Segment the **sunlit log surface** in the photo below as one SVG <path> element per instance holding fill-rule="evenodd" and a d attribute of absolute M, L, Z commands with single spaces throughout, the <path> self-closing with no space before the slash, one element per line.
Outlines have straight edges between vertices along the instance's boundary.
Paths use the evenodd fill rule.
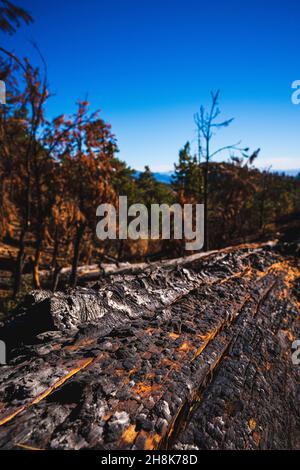
<path fill-rule="evenodd" d="M 0 448 L 5 449 L 145 449 L 164 448 L 187 449 L 243 449 L 300 448 L 300 366 L 292 363 L 292 342 L 300 338 L 299 317 L 300 298 L 299 291 L 300 269 L 295 246 L 253 244 L 227 249 L 204 256 L 130 269 L 101 278 L 95 283 L 66 292 L 51 293 L 46 291 L 33 292 L 18 309 L 13 318 L 1 328 L 0 338 L 7 343 L 8 364 L 0 366 Z"/>

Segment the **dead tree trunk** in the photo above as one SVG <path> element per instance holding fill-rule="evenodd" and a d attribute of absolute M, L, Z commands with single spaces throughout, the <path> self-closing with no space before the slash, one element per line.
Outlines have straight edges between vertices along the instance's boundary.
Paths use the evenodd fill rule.
<path fill-rule="evenodd" d="M 27 230 L 23 229 L 20 235 L 19 242 L 19 249 L 15 265 L 14 275 L 13 286 L 13 298 L 15 299 L 20 289 L 22 280 L 22 273 L 24 264 L 25 248 L 25 238 Z"/>
<path fill-rule="evenodd" d="M 74 251 L 72 263 L 72 269 L 70 277 L 69 283 L 71 287 L 75 287 L 77 282 L 77 271 L 79 259 L 80 251 L 80 246 L 83 235 L 85 228 L 84 224 L 80 223 L 77 228 L 76 233 L 74 245 Z"/>

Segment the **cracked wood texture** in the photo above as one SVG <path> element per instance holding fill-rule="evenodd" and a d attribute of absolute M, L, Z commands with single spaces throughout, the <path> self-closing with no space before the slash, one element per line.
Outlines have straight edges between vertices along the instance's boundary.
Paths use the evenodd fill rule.
<path fill-rule="evenodd" d="M 0 330 L 0 338 L 7 343 L 8 364 L 0 367 L 0 448 L 5 449 L 278 449 L 300 448 L 300 395 L 299 390 L 300 366 L 293 365 L 291 358 L 293 341 L 299 338 L 300 277 L 299 262 L 295 247 L 271 244 L 252 244 L 226 249 L 199 257 L 189 257 L 180 261 L 145 266 L 142 271 L 134 269 L 104 277 L 86 286 L 63 292 L 33 291 Z"/>

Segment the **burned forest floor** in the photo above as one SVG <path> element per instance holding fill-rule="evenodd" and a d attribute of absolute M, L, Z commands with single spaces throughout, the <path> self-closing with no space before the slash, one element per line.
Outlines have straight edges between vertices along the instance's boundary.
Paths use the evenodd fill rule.
<path fill-rule="evenodd" d="M 12 298 L 16 264 L 19 250 L 18 246 L 20 234 L 20 227 L 16 224 L 12 224 L 9 234 L 0 241 L 0 322 L 9 317 L 10 313 L 28 292 L 34 288 L 32 267 L 30 261 L 35 258 L 36 240 L 32 236 L 25 242 L 26 247 L 22 272 L 22 281 L 20 290 L 15 299 Z M 93 246 L 89 257 L 84 256 L 87 250 L 82 250 L 77 271 L 79 285 L 84 285 L 91 280 L 98 279 L 101 275 L 130 268 L 137 263 L 141 269 L 147 268 L 147 264 L 155 264 L 155 262 L 179 256 L 178 252 L 150 249 L 142 255 L 138 250 L 134 255 L 125 249 L 121 257 L 114 252 L 108 251 L 106 246 Z M 212 250 L 222 249 L 228 245 L 237 246 L 243 243 L 254 243 L 272 240 L 277 240 L 283 242 L 300 239 L 300 212 L 293 212 L 263 227 L 260 232 L 243 237 L 228 239 L 227 243 L 211 247 Z M 55 274 L 55 269 L 53 265 L 53 247 L 43 244 L 39 268 L 39 281 L 42 289 L 53 289 Z M 71 270 L 72 258 L 70 250 L 65 247 L 57 256 L 57 266 L 59 266 L 59 272 L 55 289 L 63 291 L 69 283 Z"/>
<path fill-rule="evenodd" d="M 55 292 L 44 290 L 30 292 L 1 328 L 0 339 L 6 343 L 7 365 L 0 365 L 0 449 L 300 449 L 300 366 L 292 362 L 293 342 L 300 338 L 300 279 L 299 246 L 296 242 L 271 242 L 240 245 L 209 253 L 141 267 L 134 266 L 108 274 L 75 289 Z"/>

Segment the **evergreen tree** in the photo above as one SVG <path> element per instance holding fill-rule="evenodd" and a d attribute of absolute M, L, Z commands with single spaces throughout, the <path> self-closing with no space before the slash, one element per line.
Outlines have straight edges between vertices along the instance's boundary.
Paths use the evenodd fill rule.
<path fill-rule="evenodd" d="M 191 155 L 190 143 L 188 141 L 179 152 L 179 160 L 178 164 L 175 164 L 175 171 L 172 177 L 172 186 L 176 192 L 180 203 L 191 202 L 200 202 L 202 185 L 202 170 L 200 165 L 198 164 L 196 156 Z"/>

